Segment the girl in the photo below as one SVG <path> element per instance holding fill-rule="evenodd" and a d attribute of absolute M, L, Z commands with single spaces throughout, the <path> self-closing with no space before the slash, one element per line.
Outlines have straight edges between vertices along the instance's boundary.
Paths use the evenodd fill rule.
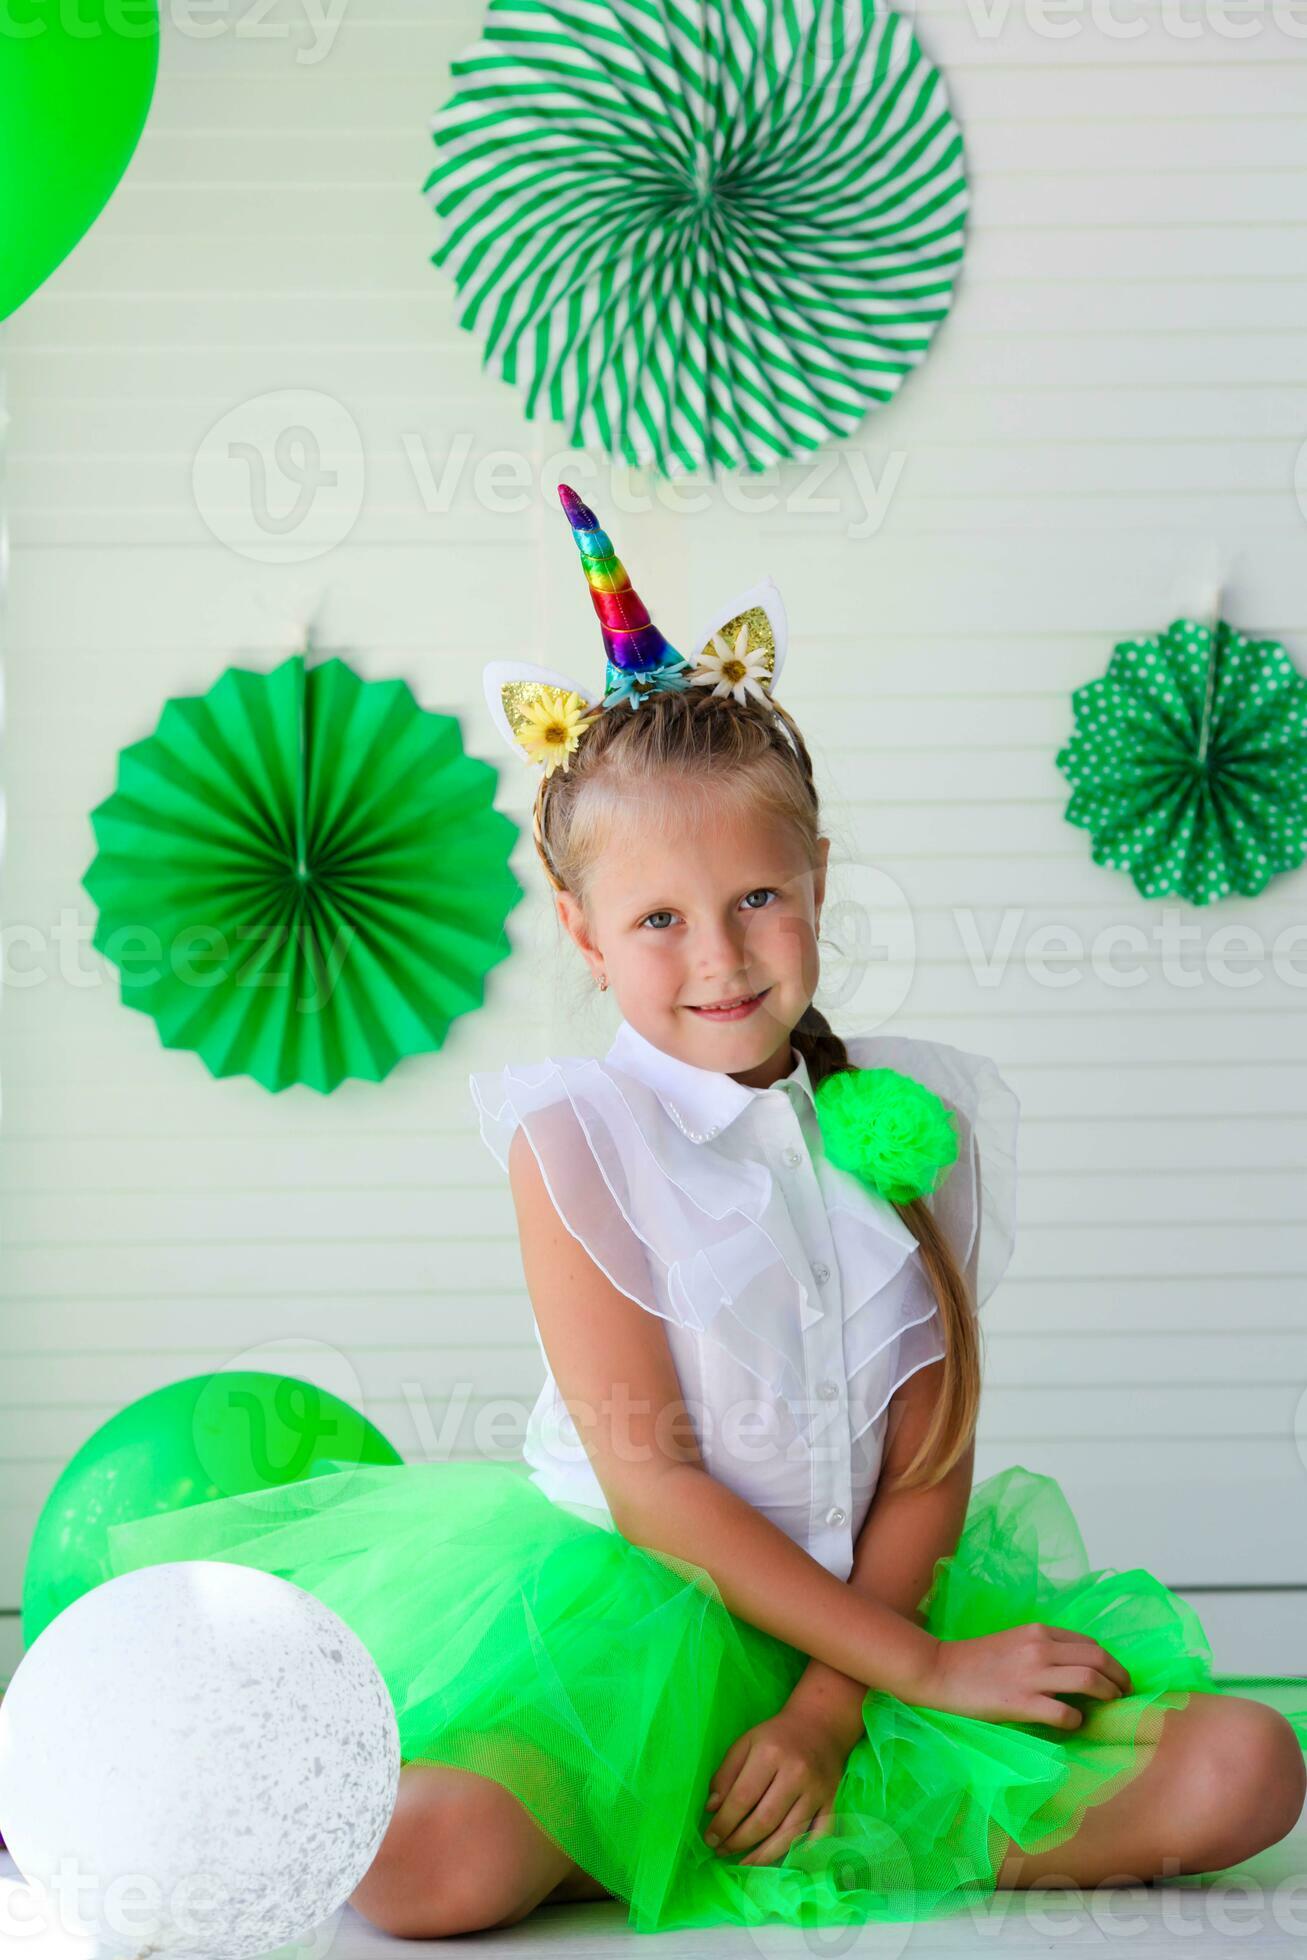
<path fill-rule="evenodd" d="M 972 1489 L 980 1361 L 977 1310 L 1008 1263 L 1014 1219 L 1016 1099 L 986 1058 L 906 1037 L 842 1041 L 813 1006 L 828 854 L 807 747 L 774 692 L 786 650 L 780 597 L 766 584 L 726 607 L 686 662 L 654 627 L 592 511 L 561 487 L 608 653 L 603 699 L 549 669 L 497 661 L 485 673 L 495 725 L 517 753 L 540 765 L 534 839 L 567 933 L 622 1017 L 605 1059 L 563 1057 L 471 1077 L 484 1140 L 508 1170 L 546 1381 L 527 1424 L 526 1476 L 495 1462 L 365 1466 L 115 1529 L 115 1567 L 200 1555 L 256 1562 L 315 1591 L 361 1634 L 396 1701 L 404 1760 L 396 1813 L 353 1903 L 383 1930 L 425 1939 L 515 1924 L 548 1900 L 616 1897 L 634 1928 L 903 1920 L 959 1910 L 999 1888 L 1143 1880 L 1225 1868 L 1284 1836 L 1304 1802 L 1306 1719 L 1213 1690 L 1209 1642 L 1194 1611 L 1147 1571 L 1092 1570 L 1057 1482 L 1014 1465 Z"/>

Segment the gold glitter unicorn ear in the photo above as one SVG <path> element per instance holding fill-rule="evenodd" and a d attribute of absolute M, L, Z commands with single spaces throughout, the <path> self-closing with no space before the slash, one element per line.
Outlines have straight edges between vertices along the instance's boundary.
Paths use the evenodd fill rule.
<path fill-rule="evenodd" d="M 566 770 L 582 736 L 601 710 L 599 700 L 571 677 L 545 667 L 514 661 L 491 661 L 483 669 L 484 690 L 493 721 L 503 740 L 525 762 L 540 765 L 547 777 L 560 765 Z"/>
<path fill-rule="evenodd" d="M 759 700 L 772 699 L 784 662 L 787 644 L 787 620 L 780 592 L 769 578 L 722 607 L 704 633 L 692 642 L 699 650 L 687 682 L 691 686 L 707 686 L 718 696 L 731 695 L 742 704 L 750 695 Z"/>

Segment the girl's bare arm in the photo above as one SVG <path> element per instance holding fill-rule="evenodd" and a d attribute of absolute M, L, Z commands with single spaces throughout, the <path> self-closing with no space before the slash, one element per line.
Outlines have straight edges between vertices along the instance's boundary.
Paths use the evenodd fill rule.
<path fill-rule="evenodd" d="M 703 1464 L 661 1320 L 617 1289 L 559 1219 L 529 1140 L 519 1127 L 509 1148 L 510 1183 L 517 1213 L 524 1270 L 549 1364 L 600 1482 L 615 1524 L 630 1541 L 707 1570 L 730 1611 L 868 1687 L 882 1687 L 910 1701 L 931 1672 L 939 1642 L 891 1608 L 838 1579 L 740 1495 L 712 1476 Z"/>
<path fill-rule="evenodd" d="M 937 1559 L 956 1550 L 971 1491 L 974 1471 L 974 1438 L 950 1472 L 931 1489 L 891 1490 L 894 1477 L 912 1459 L 929 1424 L 943 1361 L 918 1369 L 898 1390 L 891 1401 L 885 1449 L 878 1484 L 856 1544 L 849 1587 L 884 1603 L 916 1626 L 925 1623 L 917 1608 L 930 1587 Z M 862 1706 L 867 1690 L 861 1680 L 814 1657 L 798 1680 L 786 1704 L 819 1719 L 851 1747 L 863 1733 Z"/>

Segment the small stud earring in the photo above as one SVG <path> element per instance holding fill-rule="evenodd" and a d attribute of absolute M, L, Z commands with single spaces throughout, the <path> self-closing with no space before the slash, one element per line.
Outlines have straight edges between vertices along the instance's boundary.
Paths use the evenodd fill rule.
<path fill-rule="evenodd" d="M 605 991 L 608 986 L 608 980 L 606 975 L 602 974 L 598 976 L 597 986 L 599 991 Z"/>

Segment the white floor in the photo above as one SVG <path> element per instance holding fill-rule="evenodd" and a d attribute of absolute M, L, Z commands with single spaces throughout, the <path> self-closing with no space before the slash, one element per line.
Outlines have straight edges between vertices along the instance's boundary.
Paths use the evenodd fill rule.
<path fill-rule="evenodd" d="M 395 1941 L 379 1933 L 350 1908 L 303 1949 L 282 1949 L 281 1960 L 299 1951 L 305 1960 L 405 1960 L 463 1950 L 494 1960 L 502 1954 L 525 1960 L 534 1954 L 582 1952 L 591 1960 L 640 1950 L 674 1960 L 892 1960 L 902 1955 L 961 1960 L 963 1956 L 1117 1949 L 1133 1960 L 1191 1960 L 1234 1943 L 1247 1960 L 1273 1955 L 1300 1960 L 1307 1949 L 1307 1812 L 1292 1836 L 1221 1878 L 1186 1877 L 1151 1887 L 1117 1887 L 1088 1894 L 1064 1891 L 998 1893 L 969 1914 L 914 1926 L 878 1925 L 808 1932 L 782 1927 L 679 1932 L 642 1936 L 630 1932 L 617 1902 L 545 1906 L 511 1929 L 431 1942 Z M 93 1949 L 36 1935 L 15 1900 L 18 1871 L 0 1852 L 0 1957 L 4 1960 L 80 1960 Z"/>
<path fill-rule="evenodd" d="M 1001 1892 L 956 1917 L 911 1924 L 801 1930 L 780 1926 L 638 1935 L 629 1929 L 618 1901 L 542 1907 L 512 1929 L 428 1942 L 395 1940 L 379 1933 L 349 1907 L 299 1946 L 280 1949 L 275 1960 L 411 1960 L 458 1951 L 474 1952 L 485 1960 L 580 1951 L 590 1960 L 643 1952 L 675 1960 L 897 1960 L 900 1955 L 962 1960 L 969 1956 L 1118 1950 L 1130 1960 L 1196 1960 L 1234 1944 L 1245 1960 L 1307 1955 L 1307 1809 L 1292 1834 L 1256 1857 L 1220 1876 L 1185 1876 L 1152 1886 L 1102 1888 L 1092 1893 L 1059 1889 Z M 11 1859 L 0 1850 L 0 1960 L 92 1960 L 93 1947 L 33 1927 L 20 1876 Z M 1269 1691 L 1258 1698 L 1283 1703 L 1283 1696 Z M 1249 1683 L 1237 1691 L 1257 1693 Z"/>
<path fill-rule="evenodd" d="M 1299 1960 L 1307 1948 L 1307 1818 L 1292 1835 L 1220 1879 L 1180 1878 L 1162 1886 L 1118 1886 L 1095 1893 L 1002 1891 L 972 1913 L 919 1926 L 836 1927 L 810 1934 L 785 1927 L 639 1935 L 628 1930 L 621 1904 L 544 1905 L 509 1931 L 442 1940 L 391 1940 L 346 1906 L 331 1936 L 305 1945 L 308 1960 L 420 1960 L 423 1955 L 475 1952 L 486 1959 L 580 1952 L 597 1960 L 644 1951 L 670 1960 L 896 1960 L 900 1953 L 949 1960 L 970 1956 L 1118 1950 L 1133 1960 L 1207 1960 L 1233 1943 L 1245 1960 L 1276 1954 Z M 70 1960 L 91 1950 L 25 1933 L 20 1911 L 6 1909 L 18 1871 L 0 1851 L 0 1954 L 9 1960 Z"/>

